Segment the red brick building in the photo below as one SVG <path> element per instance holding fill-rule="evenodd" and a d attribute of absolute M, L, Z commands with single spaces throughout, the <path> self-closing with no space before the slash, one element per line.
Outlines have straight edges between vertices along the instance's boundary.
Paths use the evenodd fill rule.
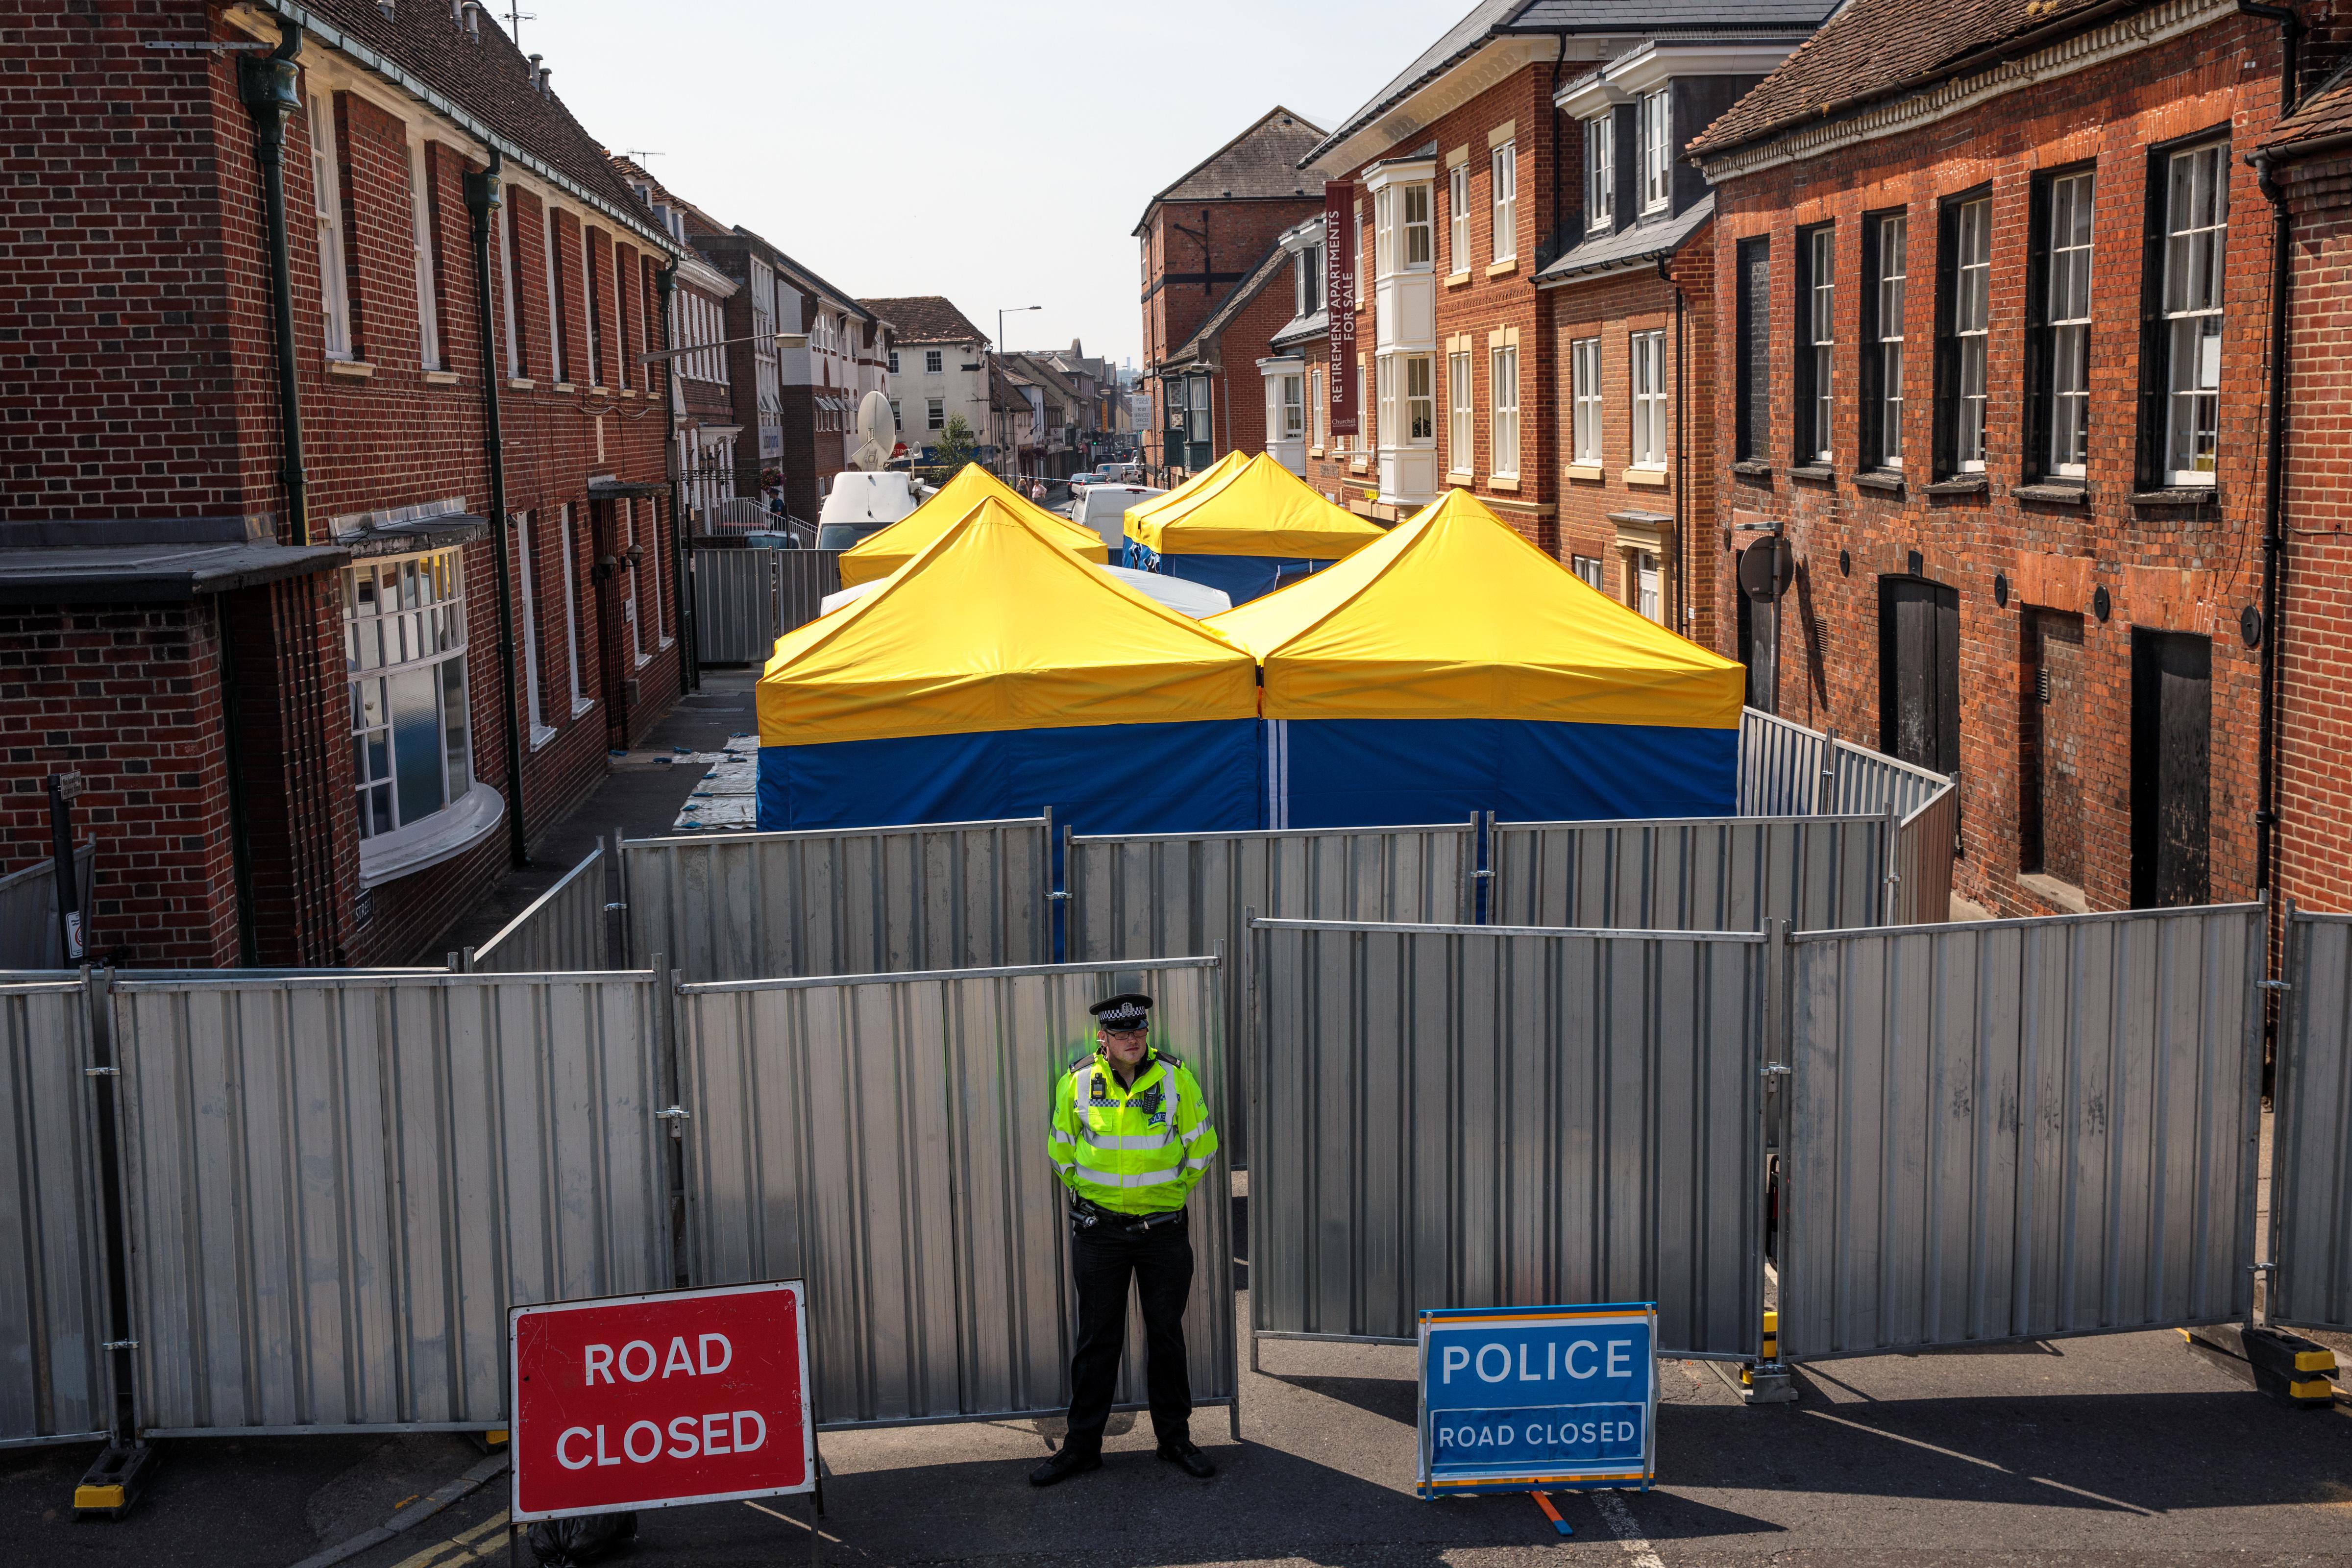
<path fill-rule="evenodd" d="M 2273 223 L 2246 153 L 2280 119 L 2282 27 L 2219 1 L 2013 0 L 1963 9 L 1920 0 L 1857 0 L 1691 145 L 1716 195 L 1717 544 L 1728 562 L 1779 537 L 1793 555 L 1794 584 L 1779 600 L 1752 598 L 1720 574 L 1720 646 L 1750 662 L 1752 701 L 1960 778 L 1964 845 L 1958 890 L 2001 914 L 2247 898 L 2256 889 L 2263 531 Z"/>
<path fill-rule="evenodd" d="M 47 853 L 44 778 L 70 768 L 86 778 L 77 825 L 98 847 L 92 951 L 142 965 L 404 962 L 425 952 L 536 833 L 574 806 L 680 687 L 675 534 L 667 516 L 662 377 L 636 357 L 660 342 L 661 275 L 675 253 L 534 68 L 479 9 L 317 0 L 315 32 L 281 27 L 269 6 L 34 0 L 0 38 L 16 88 L 5 112 L 17 188 L 0 287 L 0 377 L 10 483 L 0 503 L 0 866 L 20 867 Z M 281 124 L 284 248 L 273 246 L 267 195 Z M 473 203 L 491 191 L 485 273 L 475 263 Z"/>
<path fill-rule="evenodd" d="M 1231 292 L 1265 267 L 1280 234 L 1321 210 L 1321 179 L 1303 170 L 1300 159 L 1323 135 L 1318 128 L 1278 106 L 1153 196 L 1133 232 L 1139 241 L 1144 376 L 1153 416 L 1141 437 L 1143 461 L 1154 483 L 1175 483 L 1232 448 L 1224 400 L 1236 397 L 1255 406 L 1260 397 L 1254 358 L 1266 352 L 1264 340 L 1227 345 L 1225 352 L 1242 356 L 1213 370 L 1196 353 L 1171 363 Z"/>

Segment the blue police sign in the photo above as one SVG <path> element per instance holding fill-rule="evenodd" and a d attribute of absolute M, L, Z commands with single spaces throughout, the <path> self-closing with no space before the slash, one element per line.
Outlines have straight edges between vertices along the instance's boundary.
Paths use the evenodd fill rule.
<path fill-rule="evenodd" d="M 1424 1310 L 1418 1314 L 1421 1357 L 1418 1491 L 1424 1498 L 1475 1492 L 1650 1486 L 1654 1475 L 1656 1313 L 1654 1302 L 1576 1307 Z"/>

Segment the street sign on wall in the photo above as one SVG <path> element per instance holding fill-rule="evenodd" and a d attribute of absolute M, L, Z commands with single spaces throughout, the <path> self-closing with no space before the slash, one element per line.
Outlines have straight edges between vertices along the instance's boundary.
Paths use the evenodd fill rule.
<path fill-rule="evenodd" d="M 1423 1310 L 1418 1313 L 1420 1350 L 1419 1495 L 1426 1499 L 1458 1493 L 1648 1487 L 1655 1474 L 1655 1303 L 1538 1308 Z"/>
<path fill-rule="evenodd" d="M 803 1282 L 793 1280 L 511 1308 L 511 1517 L 527 1521 L 811 1491 L 816 1483 Z"/>

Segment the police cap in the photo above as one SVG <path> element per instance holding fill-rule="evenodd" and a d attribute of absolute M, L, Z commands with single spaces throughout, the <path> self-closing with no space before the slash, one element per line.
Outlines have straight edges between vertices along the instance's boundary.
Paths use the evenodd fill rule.
<path fill-rule="evenodd" d="M 1148 1025 L 1152 998 L 1138 992 L 1109 996 L 1091 1005 L 1089 1011 L 1097 1017 L 1098 1028 L 1107 1031 L 1129 1031 L 1144 1029 Z"/>

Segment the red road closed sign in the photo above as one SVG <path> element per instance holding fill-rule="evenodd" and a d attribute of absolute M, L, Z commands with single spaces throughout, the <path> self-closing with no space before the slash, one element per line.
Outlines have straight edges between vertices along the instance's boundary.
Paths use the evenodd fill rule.
<path fill-rule="evenodd" d="M 512 1518 L 526 1521 L 812 1491 L 815 1471 L 813 1421 L 809 1401 L 803 1282 L 784 1281 L 511 1308 L 510 1313 Z"/>

